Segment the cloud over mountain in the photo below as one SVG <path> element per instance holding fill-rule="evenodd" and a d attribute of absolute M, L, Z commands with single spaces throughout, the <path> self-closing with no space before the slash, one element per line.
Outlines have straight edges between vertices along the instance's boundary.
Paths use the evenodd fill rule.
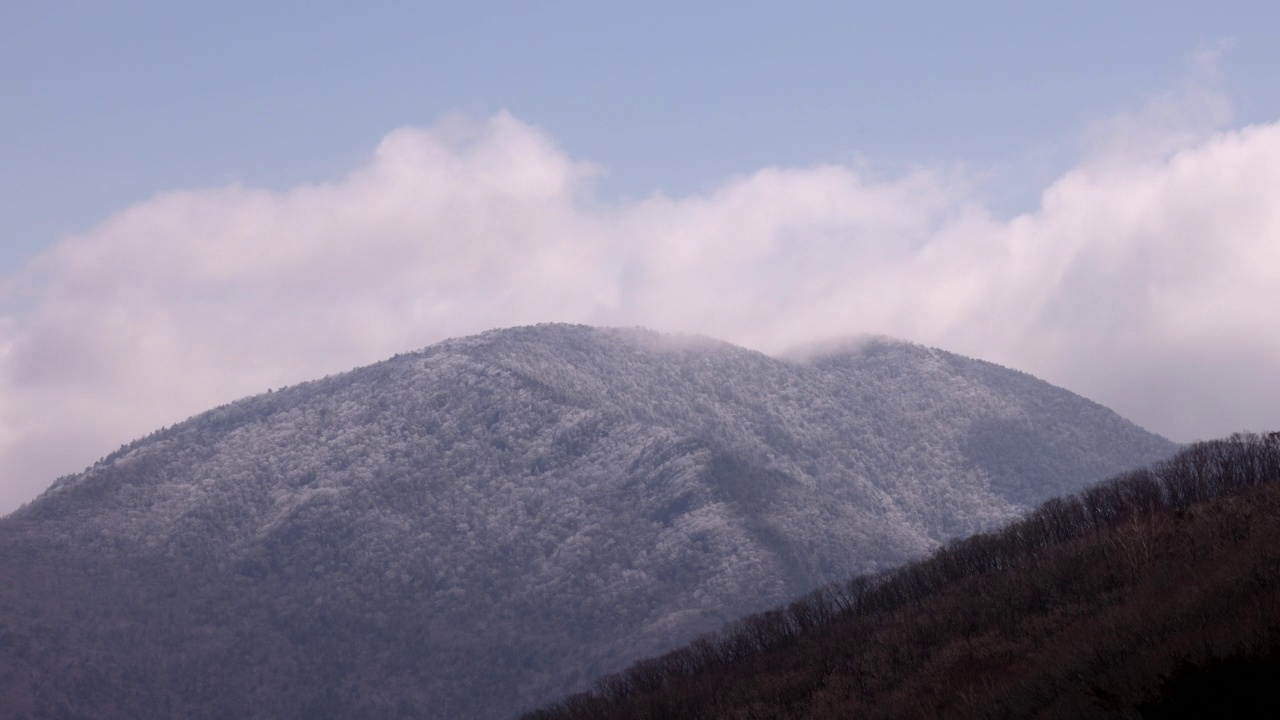
<path fill-rule="evenodd" d="M 1039 208 L 1007 219 L 993 214 L 965 174 L 926 168 L 887 178 L 847 165 L 764 169 L 693 196 L 605 200 L 593 188 L 602 170 L 563 151 L 546 133 L 504 112 L 482 121 L 450 118 L 431 128 L 402 128 L 387 135 L 368 159 L 337 182 L 273 191 L 236 186 L 163 193 L 117 213 L 87 233 L 64 240 L 3 286 L 10 309 L 0 328 L 0 513 L 31 497 L 57 475 L 78 469 L 122 442 L 216 404 L 271 387 L 349 368 L 442 339 L 500 326 L 555 320 L 701 332 L 770 352 L 833 336 L 882 332 L 1015 366 L 1098 400 L 1152 430 L 1183 440 L 1275 425 L 1280 391 L 1259 392 L 1280 361 L 1280 334 L 1271 331 L 1280 285 L 1280 123 L 1216 131 L 1169 121 L 1171 111 L 1127 123 L 1167 142 L 1106 144 L 1044 189 Z"/>

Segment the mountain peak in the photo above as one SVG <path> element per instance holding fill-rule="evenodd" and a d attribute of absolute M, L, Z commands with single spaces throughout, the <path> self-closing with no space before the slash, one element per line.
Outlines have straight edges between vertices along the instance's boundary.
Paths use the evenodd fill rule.
<path fill-rule="evenodd" d="M 116 661 L 96 669 L 114 703 L 118 667 L 139 666 L 152 694 L 179 693 L 178 708 L 194 701 L 159 647 L 183 647 L 189 671 L 216 674 L 227 695 L 207 701 L 235 716 L 276 701 L 274 715 L 296 714 L 315 688 L 335 687 L 329 706 L 355 716 L 382 702 L 356 690 L 374 682 L 426 717 L 497 717 L 580 687 L 593 676 L 669 648 L 732 617 L 776 603 L 825 581 L 904 562 L 948 539 L 1010 519 L 1034 502 L 1170 453 L 1174 447 L 1100 406 L 1024 374 L 920 346 L 879 339 L 800 362 L 777 359 L 710 338 L 666 335 L 643 329 L 541 324 L 450 340 L 367 367 L 231 403 L 134 442 L 0 522 L 0 544 L 15 565 L 0 565 L 21 586 L 29 572 L 69 573 L 60 582 L 109 599 L 91 614 L 102 628 L 124 621 L 114 613 L 172 611 L 134 655 L 59 612 L 86 612 L 73 592 L 58 608 L 9 601 L 69 631 L 65 646 L 47 645 L 47 662 L 79 652 Z M 226 653 L 239 642 L 256 661 L 229 664 Z M 260 675 L 288 689 L 266 699 Z M 209 644 L 190 646 L 193 621 Z M 365 657 L 357 668 L 342 664 L 343 657 Z"/>

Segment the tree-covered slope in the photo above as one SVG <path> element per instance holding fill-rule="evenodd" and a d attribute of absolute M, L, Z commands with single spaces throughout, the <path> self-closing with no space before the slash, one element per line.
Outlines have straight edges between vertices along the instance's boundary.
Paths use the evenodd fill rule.
<path fill-rule="evenodd" d="M 186 715 L 265 717 L 502 717 L 584 685 L 598 675 L 832 579 L 901 563 L 951 538 L 1007 520 L 1039 500 L 1172 452 L 1174 446 L 1093 403 L 1013 370 L 891 340 L 784 361 L 708 339 L 668 337 L 645 331 L 538 325 L 450 341 L 366 368 L 226 405 L 127 446 L 0 522 L 0 691 L 17 713 L 147 717 Z"/>
<path fill-rule="evenodd" d="M 526 716 L 527 720 L 705 720 L 735 718 L 1196 718 L 1269 716 L 1280 697 L 1275 671 L 1280 670 L 1280 433 L 1196 444 L 1171 459 L 1049 501 L 1024 518 L 1003 528 L 949 543 L 928 558 L 895 569 L 833 583 L 769 611 L 745 617 L 661 657 L 642 660 L 622 672 L 598 679 L 591 693 L 581 693 Z"/>

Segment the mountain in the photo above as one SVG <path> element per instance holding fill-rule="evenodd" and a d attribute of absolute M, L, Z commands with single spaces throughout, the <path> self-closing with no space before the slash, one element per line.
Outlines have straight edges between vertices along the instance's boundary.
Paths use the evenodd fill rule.
<path fill-rule="evenodd" d="M 1280 439 L 1280 432 L 1195 444 L 1170 459 L 1047 502 L 1025 518 L 1000 529 L 949 543 L 928 558 L 888 571 L 830 584 L 780 607 L 742 619 L 691 644 L 598 680 L 593 689 L 527 715 L 526 720 L 710 720 L 716 718 L 1007 718 L 1050 717 L 1183 718 L 1256 717 L 1280 701 Z"/>
<path fill-rule="evenodd" d="M 649 331 L 550 325 L 497 331 L 446 342 L 365 368 L 225 405 L 126 446 L 78 475 L 66 477 L 0 523 L 0 691 L 15 717 L 504 717 L 587 685 L 593 678 L 830 580 L 892 566 L 925 554 L 942 542 L 1009 520 L 1041 500 L 1173 452 L 1176 447 L 1098 405 L 1022 373 L 913 344 L 878 339 L 781 360 L 706 338 L 664 336 Z"/>

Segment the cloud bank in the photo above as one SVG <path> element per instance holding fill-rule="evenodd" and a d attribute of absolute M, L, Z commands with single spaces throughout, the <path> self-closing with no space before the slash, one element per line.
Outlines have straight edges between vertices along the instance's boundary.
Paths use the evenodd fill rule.
<path fill-rule="evenodd" d="M 58 475 L 77 470 L 124 442 L 228 400 L 375 361 L 443 339 L 502 326 L 560 320 L 703 333 L 770 352 L 831 337 L 870 332 L 902 337 L 1020 368 L 1106 404 L 1140 424 L 1181 441 L 1246 429 L 1280 428 L 1280 331 L 1280 124 L 1213 131 L 1170 122 L 1167 96 L 1156 119 L 1128 118 L 1077 165 L 1045 189 L 1038 209 L 1012 218 L 993 217 L 964 174 L 926 169 L 887 179 L 844 165 L 760 170 L 697 196 L 606 202 L 593 190 L 600 169 L 568 156 L 546 134 L 504 112 L 479 123 L 452 118 L 430 128 L 404 128 L 388 134 L 365 163 L 338 182 L 275 192 L 236 186 L 163 194 L 117 213 L 86 234 L 63 240 L 0 289 L 12 310 L 0 317 L 0 513 L 32 498 Z M 1144 125 L 1145 143 L 1114 142 Z"/>

